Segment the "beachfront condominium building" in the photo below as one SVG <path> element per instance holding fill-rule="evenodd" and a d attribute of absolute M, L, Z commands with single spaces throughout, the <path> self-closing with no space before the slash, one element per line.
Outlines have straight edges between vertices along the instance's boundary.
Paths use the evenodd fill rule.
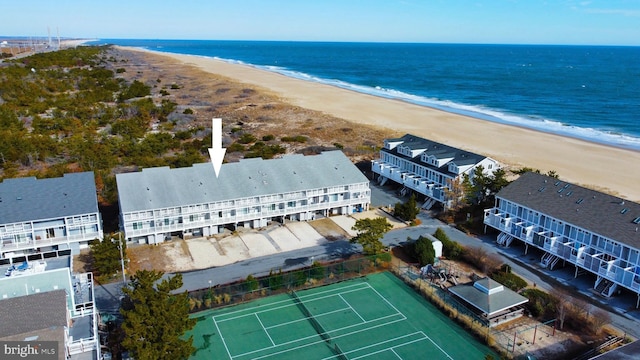
<path fill-rule="evenodd" d="M 140 172 L 118 174 L 116 178 L 119 196 L 121 229 L 127 240 L 150 243 L 158 243 L 175 236 L 207 236 L 221 232 L 225 226 L 264 227 L 274 220 L 282 222 L 286 219 L 295 220 L 313 220 L 317 215 L 326 216 L 368 210 L 371 194 L 368 180 L 341 151 L 330 151 L 317 155 L 288 155 L 278 159 L 266 160 L 256 158 L 223 164 L 217 178 L 211 163 L 195 164 L 191 167 L 171 169 L 166 167 L 144 169 Z"/>
<path fill-rule="evenodd" d="M 569 264 L 575 267 L 575 276 L 588 272 L 595 276 L 594 289 L 606 297 L 611 296 L 619 289 L 626 289 L 637 295 L 640 303 L 640 204 L 553 178 L 535 173 L 526 173 L 504 188 L 496 195 L 495 206 L 484 211 L 484 224 L 501 231 L 497 237 L 498 243 L 503 246 L 509 246 L 515 239 L 525 244 L 525 254 L 531 246 L 542 251 L 541 264 L 552 271 L 555 266 Z"/>
<path fill-rule="evenodd" d="M 60 178 L 38 179 L 34 177 L 7 179 L 0 183 L 0 264 L 45 258 L 62 254 L 77 254 L 81 248 L 87 247 L 90 240 L 102 238 L 103 234 L 101 217 L 98 208 L 96 189 L 93 171 L 67 174 Z"/>
<path fill-rule="evenodd" d="M 43 350 L 46 349 L 55 351 L 55 355 L 51 357 L 42 356 L 41 359 L 48 358 L 77 360 L 90 359 L 101 359 L 98 312 L 95 305 L 92 273 L 72 274 L 67 266 L 59 269 L 35 273 L 27 273 L 0 278 L 0 341 L 21 341 L 25 347 L 27 341 Z"/>
<path fill-rule="evenodd" d="M 401 191 L 403 195 L 410 190 L 425 196 L 423 207 L 428 209 L 436 203 L 440 203 L 446 207 L 451 199 L 449 190 L 454 183 L 461 182 L 465 173 L 472 182 L 475 169 L 482 166 L 484 174 L 492 174 L 499 166 L 498 162 L 490 158 L 409 134 L 407 134 L 399 138 L 384 140 L 384 146 L 380 151 L 380 159 L 372 161 L 372 171 L 379 175 L 378 180 L 383 186 L 389 179 L 403 186 Z"/>

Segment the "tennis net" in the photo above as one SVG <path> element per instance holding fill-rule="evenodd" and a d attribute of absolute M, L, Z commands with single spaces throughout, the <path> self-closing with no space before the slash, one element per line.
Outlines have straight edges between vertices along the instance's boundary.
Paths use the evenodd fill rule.
<path fill-rule="evenodd" d="M 339 360 L 349 360 L 348 358 L 340 348 L 336 342 L 334 345 L 334 352 L 337 356 Z"/>
<path fill-rule="evenodd" d="M 303 302 L 299 297 L 296 292 L 292 290 L 292 296 L 295 302 L 299 308 L 303 313 L 312 325 L 316 331 L 321 337 L 324 340 L 328 343 L 331 341 L 331 337 L 329 335 L 318 321 L 310 312 Z"/>

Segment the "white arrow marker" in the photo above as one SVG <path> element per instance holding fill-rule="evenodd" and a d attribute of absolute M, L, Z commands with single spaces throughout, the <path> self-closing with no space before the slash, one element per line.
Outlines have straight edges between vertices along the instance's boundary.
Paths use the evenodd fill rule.
<path fill-rule="evenodd" d="M 210 157 L 216 176 L 218 178 L 224 156 L 226 152 L 226 148 L 222 148 L 222 118 L 212 118 L 212 148 L 208 149 Z"/>

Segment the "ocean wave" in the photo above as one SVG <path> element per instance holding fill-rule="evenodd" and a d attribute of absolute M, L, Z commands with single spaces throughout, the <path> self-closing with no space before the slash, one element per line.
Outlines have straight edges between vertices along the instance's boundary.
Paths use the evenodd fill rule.
<path fill-rule="evenodd" d="M 336 79 L 328 79 L 278 66 L 269 66 L 250 64 L 242 61 L 202 55 L 191 55 L 200 57 L 211 58 L 234 64 L 240 64 L 302 80 L 324 84 L 379 97 L 403 101 L 413 104 L 437 109 L 448 112 L 508 125 L 518 126 L 535 130 L 612 146 L 636 150 L 640 150 L 640 138 L 603 129 L 580 127 L 566 124 L 557 120 L 528 115 L 511 113 L 507 110 L 491 108 L 475 104 L 465 104 L 452 101 L 426 97 L 377 86 L 368 86 L 355 84 Z"/>

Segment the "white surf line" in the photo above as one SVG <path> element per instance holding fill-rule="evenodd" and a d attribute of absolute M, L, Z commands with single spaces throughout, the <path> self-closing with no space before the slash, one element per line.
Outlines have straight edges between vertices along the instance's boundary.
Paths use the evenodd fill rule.
<path fill-rule="evenodd" d="M 276 346 L 275 342 L 274 342 L 269 333 L 265 327 L 257 313 L 256 312 L 255 316 L 258 321 L 263 329 L 263 330 L 271 342 L 272 344 L 272 346 Z"/>
<path fill-rule="evenodd" d="M 395 353 L 394 349 L 414 343 L 428 339 L 422 331 L 414 332 L 415 333 L 408 334 L 381 342 L 345 352 L 345 356 L 347 354 L 353 353 L 383 344 L 405 338 L 413 336 L 417 334 L 422 335 L 423 337 L 392 346 L 392 347 L 379 350 L 359 356 L 358 357 L 350 358 L 350 360 L 355 360 L 368 357 L 391 350 L 393 351 L 398 358 L 403 359 L 396 353 Z"/>
<path fill-rule="evenodd" d="M 355 314 L 361 319 L 363 323 L 366 323 L 366 320 L 352 307 L 348 301 L 346 301 L 342 295 L 342 294 L 337 295 L 342 299 Z"/>
<path fill-rule="evenodd" d="M 232 357 L 228 348 L 225 340 L 215 319 L 215 317 L 212 317 L 212 319 L 220 337 L 222 341 L 226 351 L 229 357 L 229 359 L 233 359 L 233 355 Z"/>
<path fill-rule="evenodd" d="M 405 319 L 398 319 L 392 321 L 377 325 L 354 331 L 349 333 L 331 337 L 332 340 L 338 339 L 343 337 L 348 336 L 373 329 L 383 326 L 387 326 L 396 322 L 405 321 Z M 323 339 L 305 344 L 291 348 L 276 352 L 271 354 L 258 357 L 253 359 L 260 359 L 269 357 L 273 355 L 284 353 L 295 350 L 307 347 L 313 345 L 323 343 L 327 343 Z M 265 348 L 259 349 L 236 355 L 236 358 L 249 355 L 255 353 L 265 351 L 263 350 L 274 348 L 272 347 Z M 278 347 L 295 343 L 305 339 L 310 338 L 309 337 L 305 337 L 279 344 Z M 356 324 L 348 327 L 360 326 L 363 324 Z M 348 328 L 349 327 L 333 330 L 336 331 Z M 318 337 L 317 333 L 316 335 L 310 336 L 313 337 Z"/>
<path fill-rule="evenodd" d="M 250 309 L 242 309 L 218 315 L 215 317 L 219 318 L 218 322 L 223 322 L 238 319 L 244 317 L 251 316 L 257 312 L 246 313 Z M 267 312 L 273 310 L 275 310 L 292 306 L 296 306 L 297 305 L 290 300 L 292 299 L 284 299 L 279 301 L 268 304 L 264 307 L 268 307 L 264 310 L 258 311 L 257 313 Z M 307 295 L 299 296 L 299 298 L 309 298 L 320 299 L 325 298 L 331 296 L 317 297 L 314 295 L 334 292 L 339 289 L 335 289 L 316 293 L 311 295 Z M 346 293 L 358 291 L 363 290 L 370 288 L 367 284 L 356 284 L 355 286 L 361 285 L 365 285 L 365 287 L 361 287 L 358 289 L 350 290 L 341 293 Z M 237 314 L 238 313 L 245 313 L 245 314 L 239 316 L 227 318 L 227 315 Z M 286 305 L 274 307 L 269 307 L 272 305 L 276 305 L 279 304 L 284 304 Z M 349 288 L 354 286 L 348 286 L 343 289 Z M 335 296 L 336 294 L 332 295 Z"/>

